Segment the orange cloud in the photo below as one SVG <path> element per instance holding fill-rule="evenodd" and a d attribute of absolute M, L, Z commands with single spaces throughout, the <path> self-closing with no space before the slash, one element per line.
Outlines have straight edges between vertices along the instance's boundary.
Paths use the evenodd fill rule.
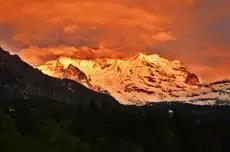
<path fill-rule="evenodd" d="M 45 62 L 46 61 L 57 58 L 61 56 L 71 57 L 88 59 L 107 58 L 122 58 L 130 55 L 130 52 L 128 52 L 122 53 L 116 50 L 112 49 L 108 49 L 103 47 L 103 44 L 99 44 L 99 46 L 94 48 L 88 47 L 83 47 L 79 48 L 67 46 L 59 46 L 55 47 L 45 48 L 32 47 L 21 50 L 21 51 L 19 54 L 20 57 L 27 62 L 35 67 Z"/>
<path fill-rule="evenodd" d="M 73 41 L 77 42 L 82 39 L 90 44 L 99 41 L 106 41 L 109 39 L 111 46 L 119 45 L 121 41 L 125 39 L 127 48 L 138 47 L 149 43 L 146 41 L 151 41 L 153 44 L 158 42 L 160 33 L 165 36 L 160 36 L 160 41 L 167 41 L 175 39 L 171 32 L 167 32 L 166 26 L 170 20 L 164 16 L 157 16 L 144 10 L 144 9 L 137 7 L 131 7 L 124 5 L 103 1 L 49 1 L 37 1 L 33 2 L 20 0 L 21 1 L 20 5 L 15 4 L 11 1 L 2 3 L 2 7 L 6 12 L 0 15 L 1 19 L 0 23 L 7 23 L 12 25 L 15 31 L 13 39 L 16 43 L 27 45 L 31 44 L 35 45 L 42 40 L 46 43 L 52 42 L 63 37 L 68 41 Z M 11 10 L 16 14 L 8 14 L 7 9 Z M 68 38 L 65 34 L 72 34 L 72 36 L 68 35 Z M 131 42 L 136 43 L 136 45 L 130 44 Z M 143 37 L 139 37 L 139 35 L 144 35 Z M 95 32 L 97 35 L 93 36 Z"/>
<path fill-rule="evenodd" d="M 225 64 L 220 67 L 216 68 L 216 67 L 197 65 L 193 65 L 191 66 L 190 64 L 190 69 L 199 75 L 203 82 L 212 82 L 222 80 L 229 79 L 230 73 L 230 71 L 227 69 L 230 69 L 230 65 L 229 64 Z"/>

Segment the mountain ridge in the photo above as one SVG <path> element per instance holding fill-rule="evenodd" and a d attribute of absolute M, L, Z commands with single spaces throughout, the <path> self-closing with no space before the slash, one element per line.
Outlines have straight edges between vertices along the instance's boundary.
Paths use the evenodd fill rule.
<path fill-rule="evenodd" d="M 158 102 L 176 101 L 185 102 L 196 104 L 215 104 L 216 100 L 219 100 L 217 90 L 221 89 L 222 82 L 219 86 L 213 83 L 206 85 L 201 83 L 197 75 L 193 73 L 178 60 L 170 61 L 155 54 L 151 55 L 147 55 L 143 53 L 139 53 L 130 58 L 120 59 L 105 58 L 93 59 L 84 59 L 65 57 L 59 57 L 58 59 L 49 61 L 38 67 L 39 70 L 46 74 L 54 77 L 71 79 L 80 83 L 93 90 L 109 94 L 123 104 L 129 104 L 140 105 Z M 72 78 L 77 75 L 74 72 L 70 75 L 63 75 L 68 68 L 69 65 L 76 67 L 86 76 L 84 81 L 88 80 L 87 83 L 78 80 L 78 78 Z M 62 64 L 62 69 L 60 70 L 56 68 L 58 64 Z M 224 89 L 224 90 L 230 88 L 230 81 Z"/>

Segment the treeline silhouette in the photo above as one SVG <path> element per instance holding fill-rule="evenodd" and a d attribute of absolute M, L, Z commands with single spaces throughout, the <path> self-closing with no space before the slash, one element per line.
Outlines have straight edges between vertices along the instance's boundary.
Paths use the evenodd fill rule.
<path fill-rule="evenodd" d="M 0 120 L 0 152 L 14 152 L 18 151 L 29 152 L 118 152 L 209 152 L 229 152 L 230 132 L 230 108 L 227 106 L 198 106 L 179 103 L 161 103 L 143 106 L 142 107 L 132 106 L 116 105 L 105 102 L 98 104 L 94 101 L 87 105 L 71 105 L 40 97 L 35 97 L 32 99 L 16 99 L 9 101 L 1 101 Z"/>

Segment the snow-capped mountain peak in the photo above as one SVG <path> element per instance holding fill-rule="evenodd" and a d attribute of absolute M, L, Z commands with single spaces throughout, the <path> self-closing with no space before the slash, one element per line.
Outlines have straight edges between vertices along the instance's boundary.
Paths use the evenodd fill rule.
<path fill-rule="evenodd" d="M 107 93 L 113 96 L 119 101 L 124 104 L 142 104 L 156 101 L 161 100 L 172 97 L 179 97 L 181 92 L 194 88 L 198 87 L 199 83 L 199 80 L 197 76 L 189 71 L 180 61 L 170 61 L 159 56 L 155 54 L 151 55 L 146 55 L 143 53 L 139 53 L 131 58 L 125 59 L 114 59 L 110 58 L 102 59 L 82 59 L 65 57 L 61 57 L 55 60 L 49 61 L 42 65 L 38 67 L 42 72 L 46 74 L 54 77 L 63 78 L 68 78 L 77 81 L 94 90 Z"/>

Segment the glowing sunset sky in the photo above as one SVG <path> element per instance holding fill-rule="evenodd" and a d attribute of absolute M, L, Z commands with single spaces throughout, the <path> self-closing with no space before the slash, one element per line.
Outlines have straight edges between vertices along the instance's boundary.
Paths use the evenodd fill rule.
<path fill-rule="evenodd" d="M 41 64 L 46 56 L 54 56 L 72 53 L 79 50 L 77 48 L 85 46 L 95 46 L 99 44 L 104 44 L 108 48 L 115 49 L 114 54 L 121 52 L 125 54 L 133 54 L 139 51 L 140 49 L 149 51 L 170 59 L 178 59 L 184 62 L 193 72 L 197 73 L 205 81 L 213 81 L 223 79 L 230 78 L 230 0 L 0 0 L 0 45 L 19 53 L 23 59 L 27 60 L 34 65 Z M 112 56 L 111 52 L 108 53 Z"/>

